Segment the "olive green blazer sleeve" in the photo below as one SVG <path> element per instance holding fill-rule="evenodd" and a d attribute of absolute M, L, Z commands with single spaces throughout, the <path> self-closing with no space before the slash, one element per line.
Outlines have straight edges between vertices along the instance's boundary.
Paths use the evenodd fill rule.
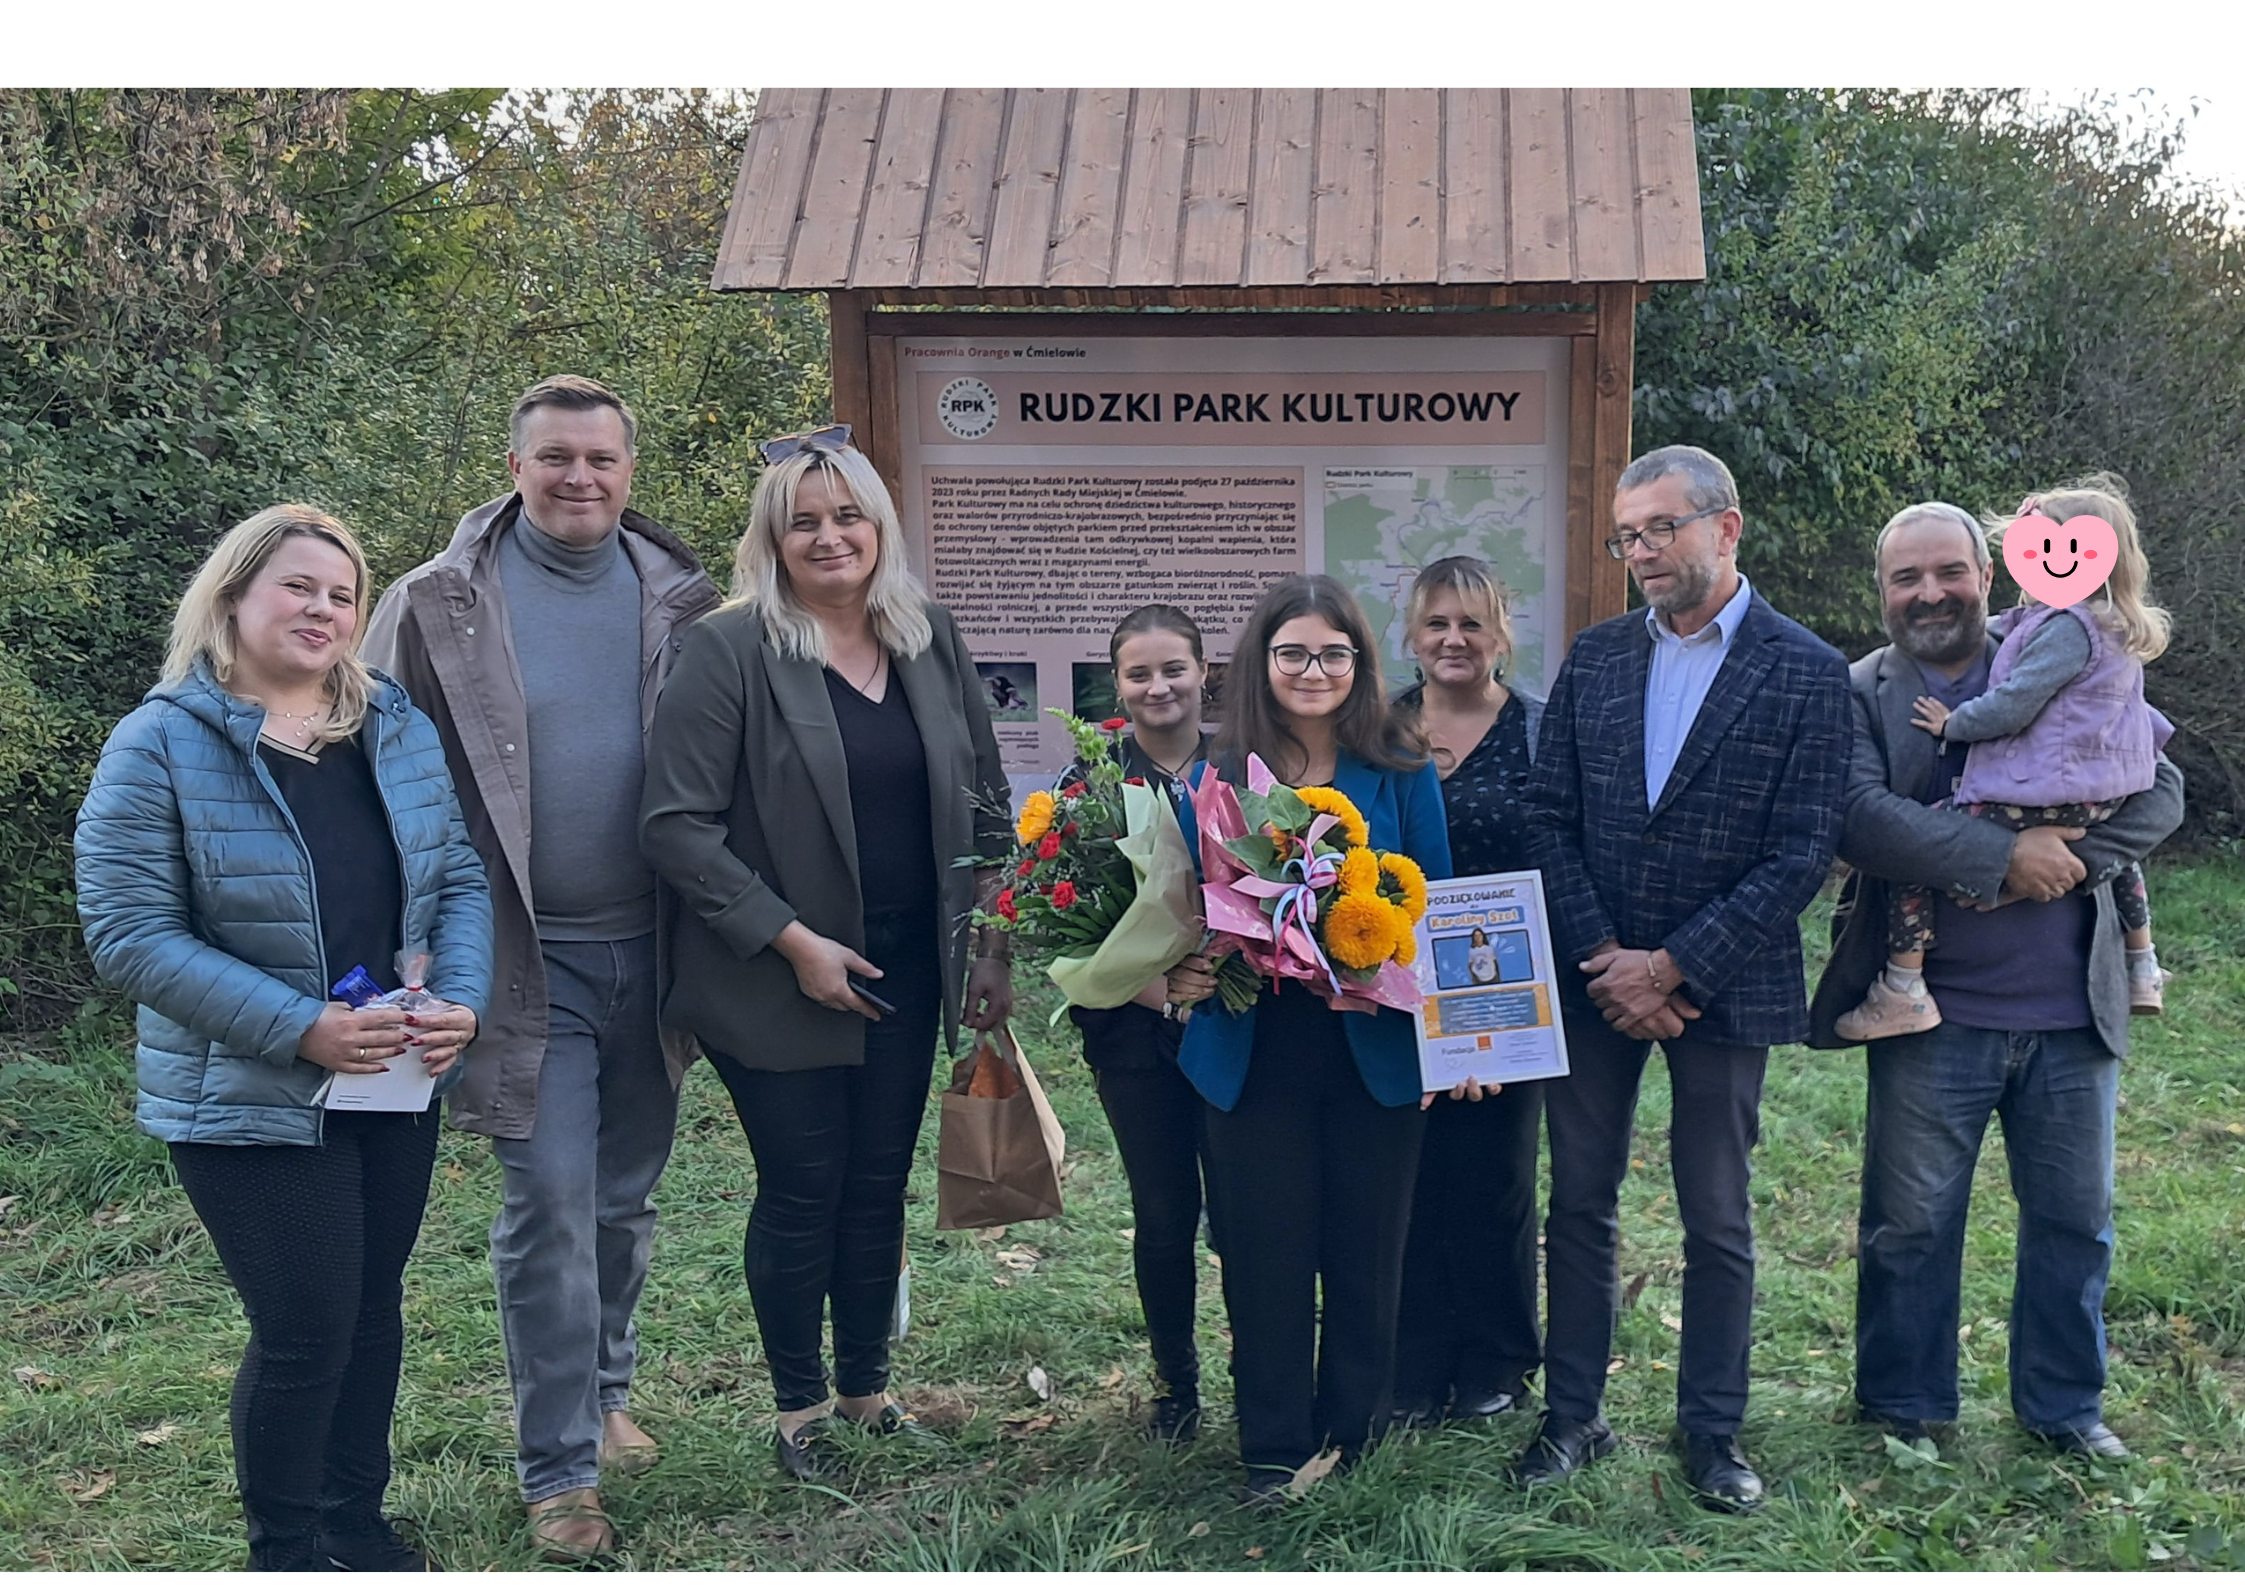
<path fill-rule="evenodd" d="M 799 912 L 728 845 L 729 818 L 744 780 L 743 757 L 763 751 L 770 728 L 759 676 L 761 625 L 736 612 L 722 612 L 693 626 L 659 701 L 647 745 L 640 843 L 647 859 L 693 913 L 743 960 L 763 951 Z"/>

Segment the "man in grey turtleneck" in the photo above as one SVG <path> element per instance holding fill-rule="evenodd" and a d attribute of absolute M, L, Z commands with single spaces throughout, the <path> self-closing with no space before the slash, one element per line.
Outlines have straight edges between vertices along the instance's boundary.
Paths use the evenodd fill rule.
<path fill-rule="evenodd" d="M 386 591 L 368 631 L 367 659 L 397 676 L 440 728 L 471 831 L 493 877 L 497 935 L 494 1003 L 452 1102 L 453 1123 L 491 1136 L 504 1170 L 504 1202 L 490 1241 L 515 1408 L 520 1480 L 534 1535 L 557 1560 L 605 1553 L 616 1541 L 596 1494 L 602 1466 L 643 1467 L 656 1447 L 625 1410 L 637 1350 L 632 1315 L 645 1278 L 655 1215 L 651 1194 L 671 1149 L 684 1047 L 657 1029 L 659 890 L 636 842 L 645 727 L 686 625 L 718 603 L 718 593 L 682 541 L 628 507 L 636 425 L 620 398 L 596 382 L 563 375 L 535 385 L 514 407 L 508 463 L 518 491 L 469 514 L 445 552 Z"/>

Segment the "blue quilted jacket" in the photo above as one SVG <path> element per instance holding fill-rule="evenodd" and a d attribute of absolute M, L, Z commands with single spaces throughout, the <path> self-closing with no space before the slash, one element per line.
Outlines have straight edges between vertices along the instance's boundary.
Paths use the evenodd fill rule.
<path fill-rule="evenodd" d="M 264 712 L 228 694 L 199 666 L 193 677 L 154 688 L 109 736 L 76 825 L 76 877 L 81 918 L 96 971 L 138 1002 L 137 1115 L 141 1128 L 161 1140 L 217 1144 L 317 1144 L 324 1114 L 311 1100 L 329 1073 L 295 1055 L 345 966 L 325 965 L 309 853 L 256 747 Z M 429 947 L 429 991 L 483 1013 L 491 979 L 492 914 L 484 866 L 468 839 L 437 732 L 396 683 L 377 673 L 379 685 L 361 736 L 397 838 L 404 884 L 404 939 Z M 472 1060 L 472 1048 L 438 1084 L 448 1090 Z"/>

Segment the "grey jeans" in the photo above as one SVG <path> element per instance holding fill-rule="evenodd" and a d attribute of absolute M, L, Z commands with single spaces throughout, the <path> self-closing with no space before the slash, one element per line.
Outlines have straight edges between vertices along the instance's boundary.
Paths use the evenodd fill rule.
<path fill-rule="evenodd" d="M 597 1485 L 602 1414 L 626 1406 L 636 1355 L 633 1313 L 646 1277 L 656 1213 L 651 1196 L 672 1148 L 678 1107 L 657 1034 L 654 935 L 613 942 L 547 942 L 542 949 L 549 986 L 549 1035 L 539 1074 L 536 1122 L 530 1139 L 493 1141 L 504 1171 L 503 1206 L 491 1232 L 491 1252 L 515 1408 L 519 1480 L 527 1503 Z"/>

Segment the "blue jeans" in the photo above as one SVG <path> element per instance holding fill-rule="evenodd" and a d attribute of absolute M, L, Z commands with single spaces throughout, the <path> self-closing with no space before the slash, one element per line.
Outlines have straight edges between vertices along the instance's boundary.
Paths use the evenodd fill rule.
<path fill-rule="evenodd" d="M 1924 1033 L 1870 1042 L 1868 1118 L 1860 1220 L 1856 1398 L 1867 1412 L 1884 1419 L 1953 1422 L 1959 1409 L 1957 1351 L 1962 1257 L 1973 1176 L 1989 1116 L 2001 1120 L 2020 1224 L 2010 1326 L 2010 1379 L 2013 1414 L 2024 1427 L 2043 1434 L 2083 1428 L 2100 1421 L 2106 1342 L 2102 1310 L 2112 1251 L 2114 1129 L 2119 1063 L 2089 1028 L 2044 1033 L 1991 1031 L 1948 1022 Z"/>
<path fill-rule="evenodd" d="M 493 1141 L 503 1171 L 503 1203 L 490 1239 L 505 1351 L 515 1402 L 518 1475 L 526 1502 L 596 1485 L 603 1412 L 625 1408 L 636 1359 L 635 1308 L 646 1277 L 656 1216 L 652 1193 L 671 1152 L 678 1104 L 661 1048 L 656 1015 L 654 936 L 611 942 L 545 942 L 543 951 L 549 984 L 549 1035 L 538 1078 L 538 1111 L 530 1139 Z"/>

